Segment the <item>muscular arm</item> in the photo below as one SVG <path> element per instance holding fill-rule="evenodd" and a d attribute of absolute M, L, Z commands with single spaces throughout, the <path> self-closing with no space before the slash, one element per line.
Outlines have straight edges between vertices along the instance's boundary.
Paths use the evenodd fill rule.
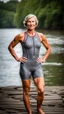
<path fill-rule="evenodd" d="M 20 35 L 18 35 L 12 40 L 13 41 L 9 44 L 8 49 L 14 58 L 18 61 L 19 58 L 18 57 L 14 50 L 14 48 L 20 41 Z"/>
<path fill-rule="evenodd" d="M 42 33 L 39 34 L 41 42 L 44 46 L 46 48 L 46 52 L 43 58 L 42 57 L 42 62 L 45 62 L 49 55 L 50 55 L 51 51 L 51 47 L 46 38 Z"/>

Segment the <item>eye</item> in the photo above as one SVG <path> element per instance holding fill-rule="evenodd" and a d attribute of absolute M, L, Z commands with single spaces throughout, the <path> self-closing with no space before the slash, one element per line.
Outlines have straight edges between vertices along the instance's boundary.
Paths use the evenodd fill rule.
<path fill-rule="evenodd" d="M 34 22 L 33 20 L 32 22 Z"/>

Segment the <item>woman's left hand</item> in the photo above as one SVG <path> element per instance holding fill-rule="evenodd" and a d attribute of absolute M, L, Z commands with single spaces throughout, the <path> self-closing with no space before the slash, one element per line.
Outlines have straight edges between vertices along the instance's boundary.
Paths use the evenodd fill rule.
<path fill-rule="evenodd" d="M 38 63 L 44 63 L 45 62 L 45 58 L 39 57 L 37 60 Z"/>

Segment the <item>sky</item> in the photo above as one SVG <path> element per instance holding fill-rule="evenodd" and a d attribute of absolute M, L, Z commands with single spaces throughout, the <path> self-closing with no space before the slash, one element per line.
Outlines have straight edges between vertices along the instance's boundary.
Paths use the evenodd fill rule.
<path fill-rule="evenodd" d="M 4 1 L 5 3 L 9 1 L 10 0 L 0 0 L 0 1 Z M 22 0 L 17 0 L 20 1 Z"/>

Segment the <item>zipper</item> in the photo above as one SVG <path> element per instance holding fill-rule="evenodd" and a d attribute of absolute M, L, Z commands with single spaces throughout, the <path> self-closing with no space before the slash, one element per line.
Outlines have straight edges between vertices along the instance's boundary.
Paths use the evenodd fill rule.
<path fill-rule="evenodd" d="M 33 44 L 34 50 L 33 55 L 35 55 L 35 48 L 34 37 L 33 40 Z"/>

